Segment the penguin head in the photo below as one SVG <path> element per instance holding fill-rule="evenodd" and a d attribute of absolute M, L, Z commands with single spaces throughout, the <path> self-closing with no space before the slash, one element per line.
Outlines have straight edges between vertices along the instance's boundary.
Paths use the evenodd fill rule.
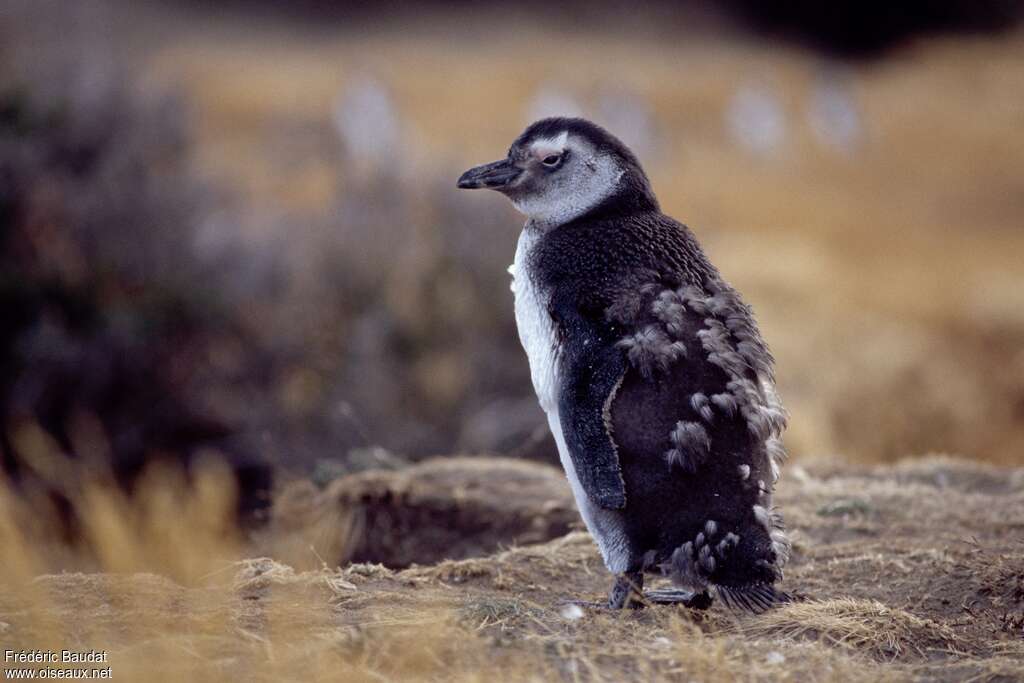
<path fill-rule="evenodd" d="M 508 196 L 516 208 L 535 224 L 560 225 L 599 209 L 622 212 L 656 210 L 658 206 L 645 173 L 633 153 L 608 131 L 585 119 L 556 117 L 540 120 L 528 127 L 513 143 L 506 158 L 469 169 L 458 180 L 458 187 L 468 189 L 486 188 L 496 190 Z"/>

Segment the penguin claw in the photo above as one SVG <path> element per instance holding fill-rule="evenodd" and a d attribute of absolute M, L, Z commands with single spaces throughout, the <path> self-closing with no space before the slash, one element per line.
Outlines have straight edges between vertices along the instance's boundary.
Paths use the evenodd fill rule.
<path fill-rule="evenodd" d="M 644 580 L 643 571 L 622 573 L 616 575 L 614 584 L 609 592 L 606 604 L 601 606 L 614 610 L 626 608 L 633 609 L 639 609 L 643 607 L 642 593 Z"/>
<path fill-rule="evenodd" d="M 705 591 L 695 592 L 679 589 L 648 590 L 643 596 L 645 601 L 654 605 L 671 605 L 678 604 L 693 609 L 704 610 L 709 609 L 712 603 L 712 597 Z"/>
<path fill-rule="evenodd" d="M 648 606 L 663 605 L 681 605 L 690 609 L 705 610 L 711 607 L 713 599 L 707 592 L 695 592 L 679 589 L 648 590 L 641 597 L 633 595 L 627 600 L 590 601 L 570 599 L 557 602 L 559 607 L 574 606 L 589 610 L 610 611 L 617 611 L 623 609 L 642 609 Z"/>

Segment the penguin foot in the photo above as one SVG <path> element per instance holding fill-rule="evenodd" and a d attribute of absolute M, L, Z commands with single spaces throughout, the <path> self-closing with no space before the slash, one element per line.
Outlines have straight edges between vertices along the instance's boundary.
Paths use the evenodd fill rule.
<path fill-rule="evenodd" d="M 712 603 L 712 598 L 706 591 L 694 592 L 681 589 L 663 589 L 647 591 L 643 596 L 646 602 L 656 605 L 668 605 L 679 604 L 692 609 L 704 610 L 709 609 Z"/>
<path fill-rule="evenodd" d="M 640 609 L 644 607 L 643 596 L 642 598 L 644 579 L 643 571 L 626 573 L 618 575 L 610 591 L 606 607 L 614 610 L 626 608 L 633 609 Z"/>
<path fill-rule="evenodd" d="M 607 603 L 571 600 L 564 603 L 590 609 L 606 609 L 610 610 L 631 609 L 641 609 L 648 605 L 681 605 L 693 609 L 705 610 L 711 607 L 712 598 L 706 591 L 696 592 L 675 588 L 643 591 L 644 576 L 642 572 L 619 574 L 609 593 Z"/>

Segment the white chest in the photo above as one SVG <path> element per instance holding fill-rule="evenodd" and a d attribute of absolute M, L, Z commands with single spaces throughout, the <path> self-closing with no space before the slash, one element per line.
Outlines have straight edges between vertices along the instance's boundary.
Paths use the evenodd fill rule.
<path fill-rule="evenodd" d="M 515 315 L 520 341 L 527 355 L 531 371 L 531 379 L 540 404 L 547 414 L 557 410 L 557 362 L 556 339 L 552 320 L 548 311 L 547 297 L 539 291 L 527 268 L 529 254 L 539 235 L 539 231 L 526 227 L 521 234 L 518 243 L 514 263 L 508 268 L 513 277 L 511 286 L 515 300 Z"/>
<path fill-rule="evenodd" d="M 584 522 L 596 541 L 609 570 L 617 573 L 627 570 L 632 556 L 619 511 L 602 510 L 592 503 L 584 491 L 567 447 L 560 420 L 558 405 L 558 355 L 554 325 L 548 310 L 547 296 L 538 289 L 528 267 L 530 252 L 540 235 L 540 230 L 525 227 L 519 239 L 515 259 L 509 270 L 513 277 L 511 288 L 515 296 L 515 314 L 519 336 L 528 357 L 533 385 L 542 409 L 546 412 L 549 424 L 559 452 L 560 459 Z"/>

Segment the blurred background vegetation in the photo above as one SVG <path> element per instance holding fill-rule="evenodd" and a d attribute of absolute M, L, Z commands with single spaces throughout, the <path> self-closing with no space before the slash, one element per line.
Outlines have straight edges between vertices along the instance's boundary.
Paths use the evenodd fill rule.
<path fill-rule="evenodd" d="M 367 9 L 323 1 L 132 2 L 117 0 L 7 0 L 0 14 L 0 440 L 5 473 L 18 482 L 61 481 L 71 459 L 104 468 L 129 488 L 148 461 L 196 462 L 212 452 L 227 458 L 241 484 L 243 509 L 260 509 L 272 472 L 326 481 L 341 473 L 453 453 L 510 454 L 555 462 L 515 330 L 506 269 L 522 221 L 500 197 L 457 192 L 453 181 L 466 166 L 499 157 L 527 122 L 549 114 L 581 114 L 609 127 L 640 154 L 666 211 L 691 226 L 723 272 L 751 301 L 778 359 L 781 390 L 793 417 L 787 441 L 793 457 L 881 461 L 938 451 L 999 463 L 1024 464 L 1024 49 L 1018 2 L 844 3 L 662 2 L 624 12 L 619 2 L 478 6 L 389 2 Z"/>

